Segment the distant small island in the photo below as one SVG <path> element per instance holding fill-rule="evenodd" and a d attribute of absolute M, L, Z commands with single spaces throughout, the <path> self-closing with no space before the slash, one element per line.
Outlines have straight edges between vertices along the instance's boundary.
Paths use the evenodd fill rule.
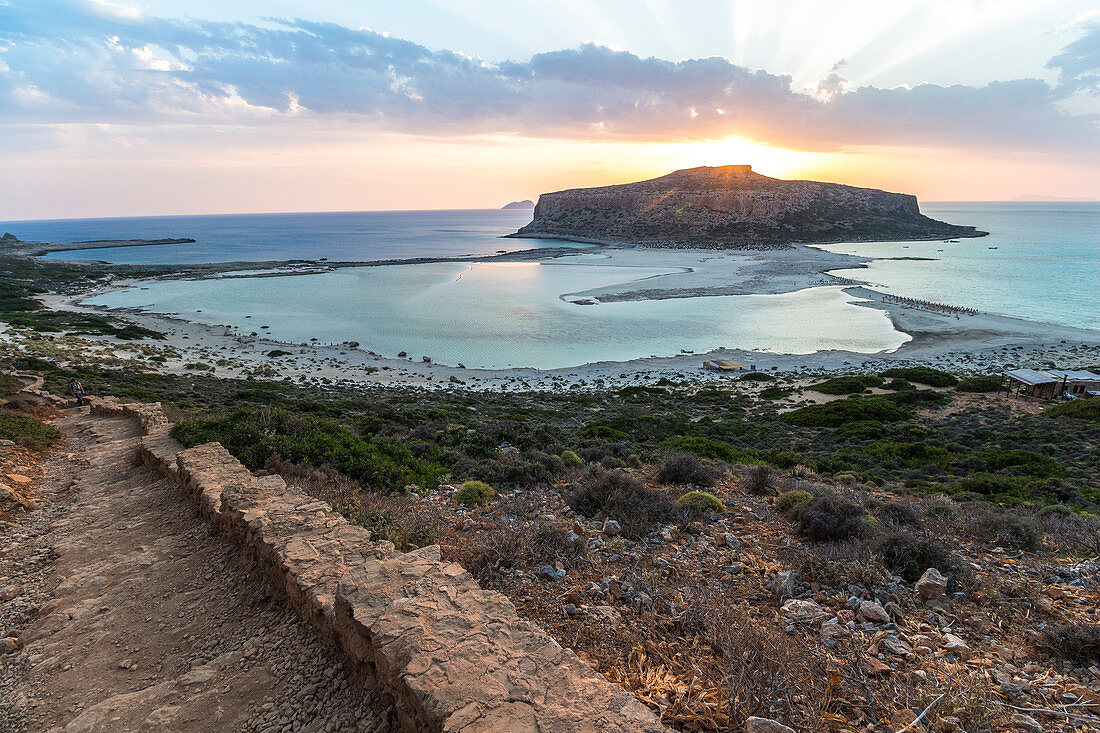
<path fill-rule="evenodd" d="M 987 235 L 971 226 L 959 226 L 937 221 L 921 214 L 915 196 L 832 183 L 777 179 L 757 174 L 747 164 L 681 170 L 658 178 L 633 183 L 559 191 L 541 195 L 532 222 L 510 236 L 524 238 L 558 238 L 608 244 L 633 244 L 651 247 L 721 249 L 777 249 L 800 243 L 821 243 L 845 241 L 886 241 L 943 239 Z"/>
<path fill-rule="evenodd" d="M 530 200 L 523 200 L 508 203 L 502 207 L 502 210 L 526 210 L 535 208 L 535 203 Z"/>

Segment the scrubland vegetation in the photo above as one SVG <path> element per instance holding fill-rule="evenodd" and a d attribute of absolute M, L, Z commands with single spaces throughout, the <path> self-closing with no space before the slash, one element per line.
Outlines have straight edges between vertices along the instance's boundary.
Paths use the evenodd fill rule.
<path fill-rule="evenodd" d="M 897 730 L 889 721 L 938 701 L 928 718 L 935 730 L 993 731 L 1019 709 L 1066 704 L 1042 681 L 1056 679 L 1058 696 L 1087 682 L 1097 658 L 1100 590 L 1100 463 L 1095 456 L 1100 424 L 1085 400 L 1036 410 L 929 368 L 824 379 L 803 386 L 766 374 L 715 386 L 666 384 L 601 391 L 512 393 L 300 385 L 274 381 L 230 381 L 199 373 L 177 376 L 63 368 L 33 361 L 57 392 L 75 374 L 91 393 L 163 401 L 178 421 L 172 433 L 187 445 L 219 440 L 253 470 L 278 474 L 404 550 L 434 544 L 605 674 L 657 709 L 667 723 L 681 730 L 738 730 L 751 714 L 779 719 L 798 730 Z M 930 567 L 944 575 L 942 594 L 926 598 L 918 588 Z M 1064 716 L 1043 718 L 1047 730 L 1072 730 Z M 774 388 L 791 396 L 767 399 Z"/>

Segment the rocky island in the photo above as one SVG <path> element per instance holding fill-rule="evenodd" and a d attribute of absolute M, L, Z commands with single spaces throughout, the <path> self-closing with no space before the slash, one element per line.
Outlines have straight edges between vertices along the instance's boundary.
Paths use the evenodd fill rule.
<path fill-rule="evenodd" d="M 625 184 L 565 190 L 541 195 L 534 211 L 534 220 L 509 237 L 558 238 L 607 244 L 634 244 L 652 247 L 708 249 L 780 249 L 795 243 L 820 243 L 842 241 L 890 241 L 975 237 L 987 234 L 971 226 L 956 226 L 921 215 L 916 196 L 832 183 L 776 179 L 753 172 L 749 164 L 687 169 L 649 180 Z"/>

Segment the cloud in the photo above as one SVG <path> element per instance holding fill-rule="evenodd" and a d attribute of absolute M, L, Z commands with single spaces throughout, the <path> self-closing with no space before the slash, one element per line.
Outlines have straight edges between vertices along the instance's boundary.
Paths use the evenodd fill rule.
<path fill-rule="evenodd" d="M 804 150 L 835 150 L 859 145 L 970 146 L 1081 153 L 1100 150 L 1097 115 L 1070 114 L 1059 106 L 1066 97 L 1096 83 L 1098 29 L 1093 27 L 1049 63 L 1061 73 L 1057 87 L 1031 78 L 981 86 L 852 87 L 838 72 L 842 61 L 810 92 L 793 88 L 790 76 L 743 68 L 719 57 L 675 61 L 647 58 L 593 44 L 536 55 L 527 60 L 492 64 L 453 51 L 433 49 L 366 29 L 299 20 L 269 19 L 260 24 L 167 19 L 139 14 L 105 2 L 16 0 L 0 6 L 0 120 L 13 124 L 102 122 L 134 125 L 172 123 L 295 124 L 303 119 L 375 124 L 388 129 L 427 134 L 509 133 L 529 136 L 647 140 L 713 139 L 737 135 Z"/>
<path fill-rule="evenodd" d="M 1084 91 L 1094 94 L 1100 94 L 1100 22 L 1092 21 L 1085 25 L 1083 35 L 1063 48 L 1061 52 L 1048 62 L 1047 67 L 1059 70 L 1059 82 L 1074 91 Z"/>

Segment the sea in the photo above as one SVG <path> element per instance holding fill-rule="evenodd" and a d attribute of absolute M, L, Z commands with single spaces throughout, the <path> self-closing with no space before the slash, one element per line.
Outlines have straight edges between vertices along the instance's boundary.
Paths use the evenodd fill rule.
<path fill-rule="evenodd" d="M 0 223 L 0 228 L 27 240 L 67 241 L 191 237 L 196 243 L 57 252 L 51 259 L 90 259 L 133 264 L 317 259 L 371 261 L 468 256 L 545 247 L 577 247 L 574 255 L 549 262 L 430 262 L 343 269 L 313 275 L 149 282 L 96 296 L 89 303 L 172 314 L 194 321 L 256 333 L 287 343 L 357 341 L 364 348 L 389 357 L 401 353 L 474 368 L 531 367 L 549 369 L 725 348 L 793 354 L 839 349 L 868 354 L 895 350 L 911 337 L 896 330 L 883 311 L 859 306 L 860 299 L 832 285 L 778 295 L 717 296 L 577 305 L 561 296 L 594 288 L 658 275 L 667 270 L 606 266 L 593 248 L 560 241 L 501 239 L 530 220 L 530 211 L 472 210 L 464 211 L 371 212 L 122 218 Z M 822 248 L 859 256 L 866 266 L 832 272 L 890 293 L 1064 326 L 1100 329 L 1100 203 L 967 203 L 926 203 L 921 209 L 931 217 L 991 232 L 989 237 L 953 241 L 822 244 Z"/>

